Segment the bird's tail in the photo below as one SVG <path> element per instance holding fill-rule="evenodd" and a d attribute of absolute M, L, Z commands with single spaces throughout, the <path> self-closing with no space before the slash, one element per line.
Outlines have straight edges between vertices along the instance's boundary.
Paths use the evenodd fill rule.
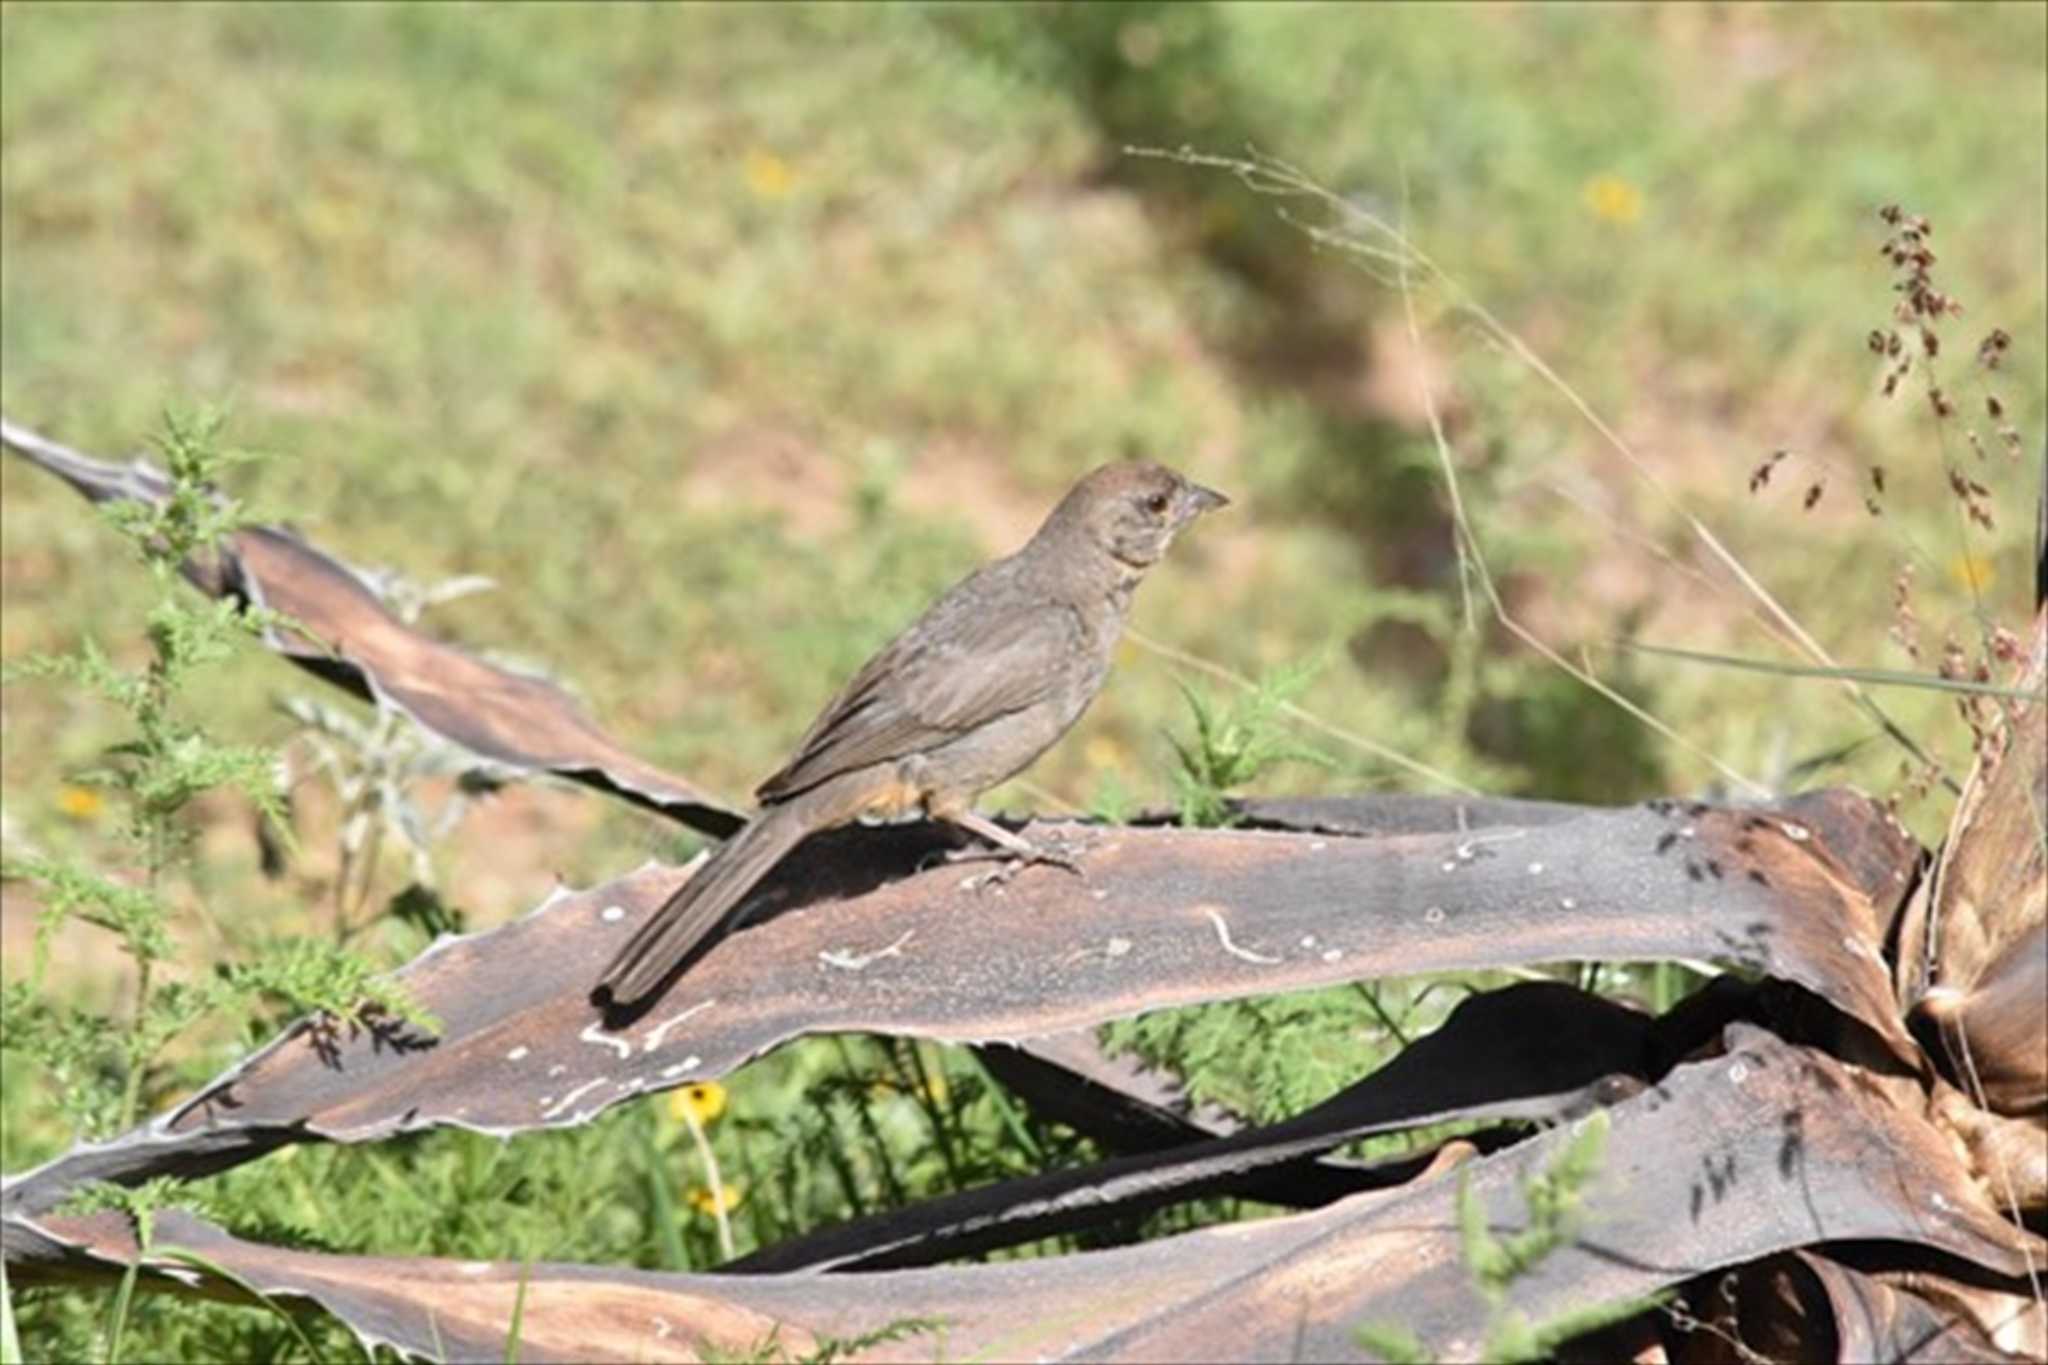
<path fill-rule="evenodd" d="M 726 842 L 634 933 L 603 973 L 597 988 L 617 1006 L 628 1006 L 657 989 L 719 925 L 757 883 L 814 828 L 798 803 L 769 808 Z"/>

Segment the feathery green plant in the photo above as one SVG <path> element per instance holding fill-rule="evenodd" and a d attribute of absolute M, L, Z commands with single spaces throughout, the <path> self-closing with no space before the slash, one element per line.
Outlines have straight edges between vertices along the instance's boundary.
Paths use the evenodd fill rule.
<path fill-rule="evenodd" d="M 1457 1206 L 1463 1259 L 1474 1285 L 1489 1307 L 1487 1331 L 1479 1358 L 1491 1364 L 1542 1360 L 1568 1340 L 1633 1317 L 1657 1305 L 1664 1297 L 1655 1295 L 1575 1308 L 1536 1324 L 1509 1303 L 1509 1290 L 1555 1252 L 1573 1242 L 1586 1217 L 1585 1194 L 1604 1164 L 1611 1123 L 1606 1110 L 1597 1110 L 1581 1122 L 1547 1167 L 1528 1178 L 1521 1188 L 1528 1215 L 1526 1226 L 1513 1234 L 1498 1234 L 1489 1227 L 1484 1206 L 1470 1187 L 1469 1167 L 1461 1170 Z M 1427 1347 L 1409 1328 L 1376 1322 L 1355 1329 L 1359 1344 L 1395 1365 L 1431 1361 Z"/>
<path fill-rule="evenodd" d="M 241 504 L 218 489 L 221 474 L 250 456 L 221 446 L 219 414 L 170 415 L 156 444 L 169 472 L 167 492 L 155 501 L 110 501 L 103 513 L 141 559 L 157 594 L 145 621 L 149 656 L 137 669 L 122 668 L 90 637 L 72 653 L 31 656 L 8 666 L 7 679 L 38 678 L 71 682 L 124 714 L 133 730 L 74 780 L 86 788 L 108 793 L 126 808 L 119 873 L 70 856 L 33 852 L 5 857 L 0 873 L 38 886 L 43 904 L 32 971 L 0 992 L 0 1046 L 25 1053 L 45 1068 L 64 1114 L 81 1136 L 97 1137 L 134 1126 L 150 1099 L 149 1084 L 170 1044 L 203 1018 L 219 1013 L 248 1015 L 266 995 L 352 1024 L 377 1013 L 428 1024 L 392 985 L 377 980 L 368 965 L 342 953 L 309 952 L 304 944 L 255 962 L 177 976 L 173 924 L 181 906 L 176 887 L 194 858 L 195 832 L 188 810 L 202 795 L 223 787 L 239 792 L 275 823 L 281 813 L 272 780 L 274 754 L 263 746 L 222 743 L 188 717 L 179 702 L 209 667 L 281 622 L 277 614 L 233 596 L 200 601 L 178 584 L 181 573 L 207 565 L 246 518 Z M 55 1001 L 42 989 L 52 938 L 60 926 L 74 920 L 110 932 L 134 965 L 126 1017 L 118 1020 L 76 1003 Z"/>
<path fill-rule="evenodd" d="M 1280 720 L 1281 708 L 1301 694 L 1321 666 L 1316 661 L 1268 673 L 1252 690 L 1221 707 L 1203 693 L 1182 683 L 1195 732 L 1187 741 L 1168 734 L 1179 764 L 1174 774 L 1181 824 L 1190 827 L 1220 827 L 1233 822 L 1228 792 L 1251 783 L 1273 766 L 1285 762 L 1305 762 L 1325 767 L 1334 766 L 1332 758 L 1296 740 Z"/>

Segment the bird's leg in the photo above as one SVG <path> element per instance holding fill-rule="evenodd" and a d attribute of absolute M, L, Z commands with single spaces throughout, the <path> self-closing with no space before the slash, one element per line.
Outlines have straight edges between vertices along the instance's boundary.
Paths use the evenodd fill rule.
<path fill-rule="evenodd" d="M 958 809 L 933 811 L 934 816 L 975 834 L 994 848 L 953 850 L 947 856 L 948 863 L 1004 859 L 1004 865 L 971 879 L 974 888 L 1007 882 L 1022 867 L 1035 863 L 1045 863 L 1061 867 L 1078 875 L 1085 875 L 1078 861 L 1067 852 L 1035 844 L 962 806 Z"/>

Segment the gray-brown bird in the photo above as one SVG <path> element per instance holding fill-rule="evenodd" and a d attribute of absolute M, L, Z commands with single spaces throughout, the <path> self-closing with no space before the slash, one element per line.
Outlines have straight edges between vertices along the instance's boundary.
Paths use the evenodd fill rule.
<path fill-rule="evenodd" d="M 971 810 L 978 795 L 1024 769 L 1074 725 L 1103 684 L 1137 584 L 1189 521 L 1229 500 L 1156 463 L 1124 462 L 1099 467 L 1076 483 L 1023 548 L 968 575 L 868 662 L 816 719 L 788 763 L 756 789 L 762 813 L 717 850 L 633 935 L 602 975 L 597 991 L 615 1006 L 630 1006 L 657 990 L 777 863 L 808 834 L 863 818 L 891 818 L 915 812 L 954 824 L 1027 861 L 1058 860 Z"/>

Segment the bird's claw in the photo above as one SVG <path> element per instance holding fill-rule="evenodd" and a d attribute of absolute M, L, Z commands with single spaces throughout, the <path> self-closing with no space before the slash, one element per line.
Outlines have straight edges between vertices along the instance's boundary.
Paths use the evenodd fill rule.
<path fill-rule="evenodd" d="M 1007 884 L 1022 868 L 1035 864 L 1046 864 L 1061 868 L 1077 876 L 1085 877 L 1085 871 L 1077 858 L 1063 842 L 1057 847 L 1037 843 L 1029 847 L 1028 851 L 1003 848 L 954 850 L 945 857 L 948 863 L 1001 860 L 998 866 L 972 876 L 962 882 L 962 889 L 978 891 L 988 887 Z"/>
<path fill-rule="evenodd" d="M 1024 860 L 1010 855 L 1008 860 L 985 871 L 968 876 L 960 884 L 960 890 L 976 893 L 995 887 L 1006 885 L 1024 864 Z"/>

